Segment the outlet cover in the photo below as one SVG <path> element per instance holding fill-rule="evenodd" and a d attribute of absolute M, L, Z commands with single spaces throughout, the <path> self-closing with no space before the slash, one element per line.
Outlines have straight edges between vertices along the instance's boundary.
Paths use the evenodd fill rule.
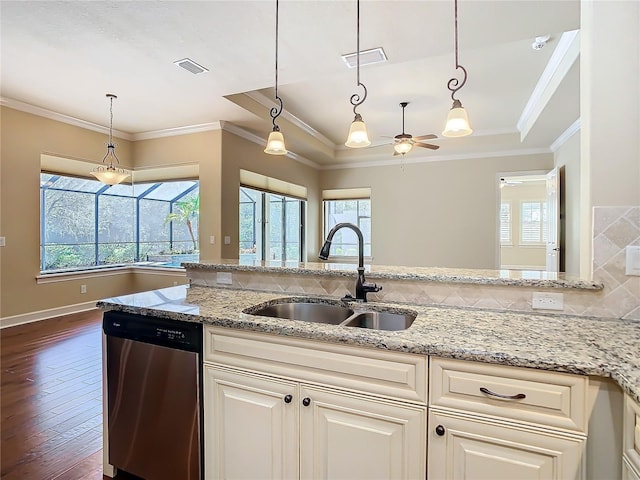
<path fill-rule="evenodd" d="M 82 294 L 86 294 L 87 292 L 87 286 L 84 284 L 83 283 L 80 287 L 80 293 Z"/>
<path fill-rule="evenodd" d="M 625 248 L 625 275 L 634 276 L 640 276 L 640 246 L 634 246 L 630 245 Z"/>
<path fill-rule="evenodd" d="M 4 236 L 3 236 L 1 237 L 0 238 L 0 247 L 4 247 L 6 245 L 6 241 Z"/>
<path fill-rule="evenodd" d="M 219 284 L 224 284 L 231 285 L 233 284 L 232 273 L 228 272 L 217 272 L 216 281 Z"/>
<path fill-rule="evenodd" d="M 533 291 L 532 302 L 532 309 L 557 310 L 564 310 L 564 304 L 563 293 L 534 292 Z"/>

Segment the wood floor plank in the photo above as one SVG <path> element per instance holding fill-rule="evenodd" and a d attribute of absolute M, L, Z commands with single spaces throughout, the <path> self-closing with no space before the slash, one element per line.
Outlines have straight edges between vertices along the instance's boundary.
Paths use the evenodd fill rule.
<path fill-rule="evenodd" d="M 1 400 L 0 426 L 2 442 L 0 476 L 1 480 L 42 480 L 46 479 L 79 480 L 102 480 L 102 371 L 101 326 L 102 312 L 94 310 L 0 330 L 0 376 Z"/>

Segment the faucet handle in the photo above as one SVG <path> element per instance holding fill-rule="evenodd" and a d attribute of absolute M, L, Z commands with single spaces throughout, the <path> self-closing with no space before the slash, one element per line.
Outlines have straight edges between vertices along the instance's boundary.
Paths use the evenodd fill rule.
<path fill-rule="evenodd" d="M 375 283 L 366 283 L 364 284 L 363 285 L 363 289 L 367 292 L 378 292 L 383 289 L 382 285 L 379 286 Z"/>

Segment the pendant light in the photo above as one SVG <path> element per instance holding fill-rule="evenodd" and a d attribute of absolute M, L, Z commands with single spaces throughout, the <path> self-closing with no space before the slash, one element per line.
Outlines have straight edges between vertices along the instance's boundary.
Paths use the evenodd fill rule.
<path fill-rule="evenodd" d="M 359 148 L 369 146 L 371 143 L 368 137 L 367 129 L 361 115 L 356 111 L 357 107 L 365 101 L 367 94 L 367 89 L 360 81 L 360 0 L 357 0 L 357 48 L 356 57 L 357 79 L 357 86 L 361 86 L 364 92 L 362 97 L 357 93 L 353 94 L 350 99 L 350 103 L 353 105 L 354 119 L 350 127 L 348 137 L 345 146 L 352 148 Z"/>
<path fill-rule="evenodd" d="M 460 137 L 469 135 L 472 133 L 467 114 L 461 102 L 455 96 L 456 92 L 464 86 L 467 80 L 467 72 L 465 68 L 459 64 L 458 57 L 458 7 L 457 0 L 454 0 L 454 26 L 455 48 L 455 58 L 456 70 L 461 69 L 464 75 L 461 81 L 454 77 L 449 80 L 446 87 L 452 92 L 451 97 L 453 101 L 453 105 L 448 115 L 446 125 L 442 135 L 446 137 Z"/>
<path fill-rule="evenodd" d="M 276 123 L 277 117 L 281 114 L 283 107 L 283 101 L 278 95 L 278 45 L 279 15 L 279 0 L 276 0 L 276 9 L 275 60 L 275 99 L 280 105 L 276 107 L 273 107 L 270 111 L 270 115 L 272 118 L 273 128 L 268 138 L 266 147 L 264 152 L 271 155 L 286 155 L 287 151 L 285 146 L 284 137 Z"/>
<path fill-rule="evenodd" d="M 102 164 L 89 173 L 94 176 L 101 182 L 112 186 L 120 183 L 130 176 L 130 172 L 116 165 L 120 163 L 115 153 L 115 145 L 113 142 L 113 136 L 112 132 L 113 128 L 113 100 L 118 98 L 113 94 L 106 94 L 106 96 L 110 101 L 110 116 L 109 139 L 107 146 L 107 152 L 102 160 Z"/>

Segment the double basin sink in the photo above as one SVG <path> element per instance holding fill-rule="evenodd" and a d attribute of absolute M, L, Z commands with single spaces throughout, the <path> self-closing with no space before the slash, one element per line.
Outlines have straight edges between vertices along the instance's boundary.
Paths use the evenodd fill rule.
<path fill-rule="evenodd" d="M 411 326 L 417 315 L 414 311 L 405 309 L 370 306 L 365 304 L 356 306 L 335 301 L 293 298 L 284 298 L 268 304 L 255 305 L 243 311 L 248 314 L 284 319 L 326 324 L 390 331 L 404 330 Z"/>

